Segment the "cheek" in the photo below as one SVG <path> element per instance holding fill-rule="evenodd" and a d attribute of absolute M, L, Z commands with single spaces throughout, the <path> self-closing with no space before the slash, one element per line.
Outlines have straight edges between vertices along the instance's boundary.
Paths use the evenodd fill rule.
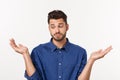
<path fill-rule="evenodd" d="M 67 29 L 64 29 L 59 32 L 63 33 L 66 33 L 67 31 Z"/>
<path fill-rule="evenodd" d="M 51 33 L 52 35 L 56 32 L 53 30 L 48 30 L 50 31 L 50 35 Z"/>

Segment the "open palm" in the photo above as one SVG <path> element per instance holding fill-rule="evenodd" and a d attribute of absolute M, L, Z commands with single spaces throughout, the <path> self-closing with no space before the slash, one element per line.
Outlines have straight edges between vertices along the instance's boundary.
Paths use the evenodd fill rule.
<path fill-rule="evenodd" d="M 15 40 L 14 39 L 10 39 L 10 44 L 13 49 L 17 52 L 21 54 L 28 53 L 28 48 L 27 47 L 22 45 L 23 44 L 16 45 Z"/>
<path fill-rule="evenodd" d="M 109 52 L 111 51 L 112 47 L 113 46 L 110 46 L 104 50 L 101 49 L 92 53 L 91 56 L 91 58 L 95 60 L 99 59 L 103 57 Z"/>

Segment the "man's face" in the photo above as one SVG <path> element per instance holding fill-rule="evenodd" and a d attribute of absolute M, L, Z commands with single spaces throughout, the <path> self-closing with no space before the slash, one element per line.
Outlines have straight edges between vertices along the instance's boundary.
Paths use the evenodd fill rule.
<path fill-rule="evenodd" d="M 55 41 L 61 41 L 66 37 L 66 33 L 68 29 L 68 24 L 66 24 L 62 18 L 58 19 L 50 19 L 49 24 L 49 30 L 52 37 Z"/>

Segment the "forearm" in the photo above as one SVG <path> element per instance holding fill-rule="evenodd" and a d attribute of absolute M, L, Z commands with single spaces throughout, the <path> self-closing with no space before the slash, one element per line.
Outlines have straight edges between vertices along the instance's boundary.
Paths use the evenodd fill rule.
<path fill-rule="evenodd" d="M 81 74 L 79 75 L 78 80 L 89 80 L 91 72 L 92 67 L 95 61 L 99 59 L 104 57 L 109 51 L 110 53 L 110 51 L 112 48 L 112 46 L 110 46 L 104 50 L 101 49 L 92 53 L 91 56 L 88 61 Z"/>
<path fill-rule="evenodd" d="M 95 60 L 94 60 L 90 58 L 88 61 L 81 74 L 79 75 L 78 80 L 89 80 L 91 72 L 91 70 Z"/>
<path fill-rule="evenodd" d="M 35 71 L 35 68 L 32 62 L 31 58 L 29 54 L 29 52 L 25 54 L 23 54 L 23 57 L 25 62 L 26 70 L 28 76 L 32 76 Z"/>

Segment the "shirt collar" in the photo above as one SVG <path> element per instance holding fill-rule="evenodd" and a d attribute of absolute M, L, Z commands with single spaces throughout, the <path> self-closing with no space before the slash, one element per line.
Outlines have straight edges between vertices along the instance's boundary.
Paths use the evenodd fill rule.
<path fill-rule="evenodd" d="M 62 49 L 66 51 L 68 51 L 70 46 L 69 47 L 70 43 L 68 39 L 69 38 L 66 38 L 67 40 L 66 44 L 64 45 Z M 52 52 L 58 49 L 57 48 L 54 44 L 53 45 L 52 39 L 51 37 L 50 43 L 50 47 Z"/>

